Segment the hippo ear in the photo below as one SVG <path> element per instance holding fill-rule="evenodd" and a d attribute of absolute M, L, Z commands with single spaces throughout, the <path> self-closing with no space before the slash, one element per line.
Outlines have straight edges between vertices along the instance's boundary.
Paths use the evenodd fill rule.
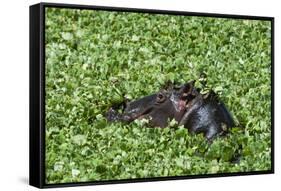
<path fill-rule="evenodd" d="M 165 90 L 169 90 L 173 89 L 174 85 L 174 84 L 171 80 L 167 80 L 169 81 L 166 81 L 162 87 L 160 88 Z"/>
<path fill-rule="evenodd" d="M 196 80 L 193 80 L 188 83 L 190 84 L 189 93 L 192 94 L 193 96 L 197 96 L 200 92 L 200 89 L 196 88 L 195 85 Z"/>
<path fill-rule="evenodd" d="M 195 80 L 193 80 L 183 85 L 180 90 L 180 93 L 191 94 L 195 88 L 194 89 Z"/>
<path fill-rule="evenodd" d="M 195 84 L 196 80 L 193 80 L 187 83 L 187 84 L 189 91 L 193 89 L 194 89 Z"/>
<path fill-rule="evenodd" d="M 194 87 L 196 80 L 193 80 L 188 83 L 193 87 Z"/>
<path fill-rule="evenodd" d="M 203 99 L 205 99 L 206 101 L 206 99 L 210 101 L 217 101 L 218 103 L 219 100 L 218 95 L 212 90 L 209 91 L 209 92 L 203 95 Z"/>

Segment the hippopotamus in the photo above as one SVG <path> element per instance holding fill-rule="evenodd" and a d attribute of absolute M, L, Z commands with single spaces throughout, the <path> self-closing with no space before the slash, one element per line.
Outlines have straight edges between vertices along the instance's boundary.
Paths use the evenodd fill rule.
<path fill-rule="evenodd" d="M 222 101 L 220 101 L 216 93 L 211 90 L 207 93 L 201 94 L 199 89 L 194 86 L 195 81 L 191 81 L 179 86 L 171 85 L 171 84 L 163 88 L 158 92 L 133 101 L 125 101 L 124 103 L 111 107 L 106 114 L 107 121 L 120 121 L 128 123 L 133 121 L 136 119 L 149 119 L 149 127 L 158 127 L 163 128 L 168 126 L 170 120 L 175 119 L 179 125 L 183 125 L 190 133 L 203 133 L 207 140 L 212 140 L 214 137 L 226 134 L 230 128 L 234 126 L 234 122 L 232 116 Z M 123 110 L 121 113 L 116 110 L 120 108 L 123 104 Z"/>

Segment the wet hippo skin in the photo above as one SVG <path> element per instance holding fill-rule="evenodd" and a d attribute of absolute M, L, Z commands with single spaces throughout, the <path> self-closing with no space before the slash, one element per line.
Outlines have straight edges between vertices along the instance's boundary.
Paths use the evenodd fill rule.
<path fill-rule="evenodd" d="M 221 102 L 216 94 L 212 90 L 206 94 L 201 94 L 199 90 L 194 87 L 195 80 L 177 87 L 172 85 L 162 89 L 157 93 L 143 97 L 134 101 L 123 103 L 123 112 L 117 112 L 120 106 L 112 106 L 106 114 L 107 121 L 116 121 L 131 122 L 136 119 L 143 119 L 141 118 L 149 119 L 149 127 L 160 127 L 162 128 L 167 127 L 170 120 L 174 119 L 181 125 L 188 129 L 192 133 L 203 133 L 206 138 L 210 140 L 219 135 L 223 135 L 227 133 L 228 129 L 234 126 L 233 120 L 225 105 Z"/>

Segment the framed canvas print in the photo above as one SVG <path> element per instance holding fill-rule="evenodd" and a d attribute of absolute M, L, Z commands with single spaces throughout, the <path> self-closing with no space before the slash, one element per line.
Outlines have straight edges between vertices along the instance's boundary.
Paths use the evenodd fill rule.
<path fill-rule="evenodd" d="M 265 174 L 274 172 L 274 80 L 274 18 L 268 17 L 214 14 L 172 11 L 60 4 L 40 3 L 30 7 L 30 184 L 41 188 L 66 186 L 180 179 Z"/>

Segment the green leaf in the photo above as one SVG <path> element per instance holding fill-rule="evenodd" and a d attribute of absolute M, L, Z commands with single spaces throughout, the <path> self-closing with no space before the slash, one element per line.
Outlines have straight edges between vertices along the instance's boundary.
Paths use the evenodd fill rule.
<path fill-rule="evenodd" d="M 73 143 L 77 144 L 78 145 L 84 145 L 87 141 L 87 136 L 80 134 L 73 136 L 72 139 Z"/>
<path fill-rule="evenodd" d="M 71 33 L 67 32 L 62 32 L 61 34 L 63 39 L 66 40 L 72 40 L 73 36 Z"/>

